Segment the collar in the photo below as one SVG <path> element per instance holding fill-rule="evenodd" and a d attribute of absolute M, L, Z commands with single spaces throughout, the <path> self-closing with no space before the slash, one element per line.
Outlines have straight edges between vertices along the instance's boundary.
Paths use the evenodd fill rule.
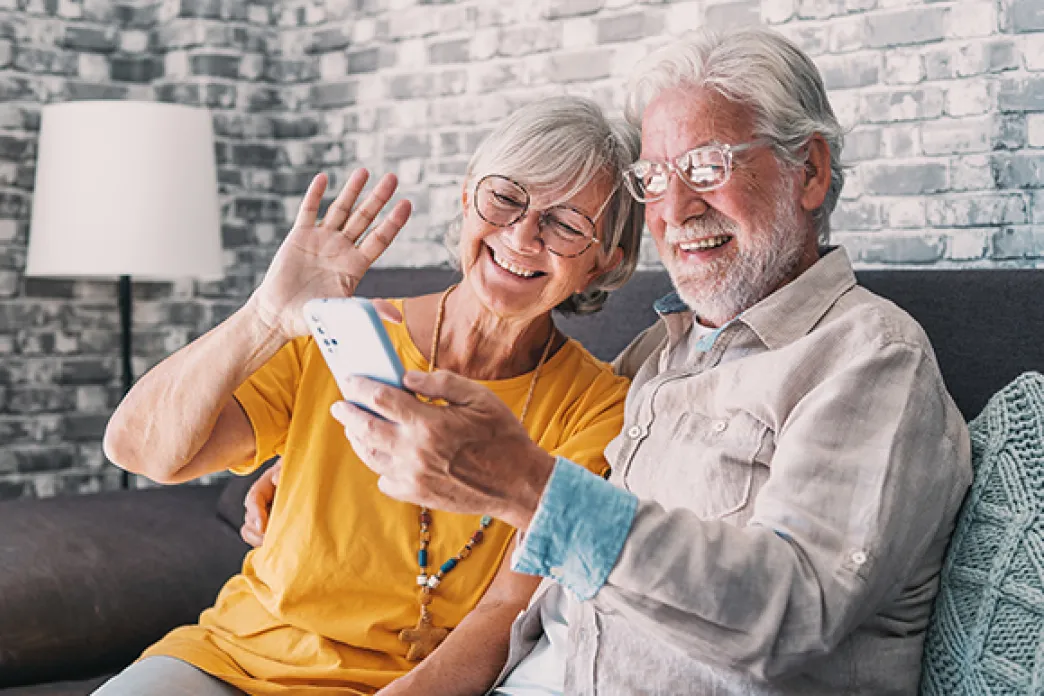
<path fill-rule="evenodd" d="M 742 314 L 739 319 L 754 331 L 767 348 L 774 350 L 787 345 L 808 334 L 819 321 L 834 305 L 841 296 L 856 285 L 857 281 L 846 251 L 838 246 L 820 250 L 823 254 L 815 264 L 790 283 L 784 286 Z"/>
<path fill-rule="evenodd" d="M 820 260 L 797 278 L 744 312 L 733 321 L 740 321 L 747 325 L 771 351 L 782 347 L 809 333 L 816 324 L 844 293 L 856 285 L 856 278 L 846 251 L 840 247 L 823 247 Z M 655 301 L 654 308 L 665 322 L 670 344 L 674 344 L 693 325 L 694 319 L 689 308 L 675 291 Z"/>

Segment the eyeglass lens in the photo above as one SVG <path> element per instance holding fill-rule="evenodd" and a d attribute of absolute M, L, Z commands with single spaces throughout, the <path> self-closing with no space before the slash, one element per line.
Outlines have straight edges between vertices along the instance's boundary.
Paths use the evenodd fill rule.
<path fill-rule="evenodd" d="M 491 175 L 483 178 L 476 187 L 476 208 L 480 216 L 489 223 L 501 227 L 508 227 L 518 222 L 528 212 L 530 200 L 528 192 L 520 185 L 506 177 Z M 595 237 L 595 226 L 585 215 L 567 206 L 555 206 L 541 212 L 540 219 L 540 229 L 544 242 L 551 251 L 562 256 L 572 256 L 584 252 Z"/>

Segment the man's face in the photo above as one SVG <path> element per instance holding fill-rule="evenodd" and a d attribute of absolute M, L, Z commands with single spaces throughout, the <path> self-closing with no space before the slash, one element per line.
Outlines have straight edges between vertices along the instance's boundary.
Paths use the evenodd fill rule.
<path fill-rule="evenodd" d="M 818 257 L 816 239 L 810 215 L 800 206 L 802 170 L 781 165 L 768 145 L 758 146 L 734 154 L 732 175 L 721 189 L 701 193 L 693 191 L 673 172 L 663 198 L 646 204 L 646 222 L 678 292 L 703 323 L 718 327 L 760 301 L 815 263 Z M 664 90 L 648 105 L 643 118 L 641 160 L 669 161 L 694 148 L 711 144 L 737 145 L 755 140 L 751 112 L 711 91 L 691 87 Z"/>

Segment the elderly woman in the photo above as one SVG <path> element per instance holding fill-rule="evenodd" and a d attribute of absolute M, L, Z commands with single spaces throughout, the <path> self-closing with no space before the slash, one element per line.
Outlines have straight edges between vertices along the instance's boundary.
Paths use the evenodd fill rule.
<path fill-rule="evenodd" d="M 365 201 L 355 206 L 368 174 L 353 173 L 320 224 L 315 220 L 327 179 L 317 176 L 261 285 L 240 311 L 145 374 L 121 403 L 105 432 L 105 451 L 117 465 L 163 483 L 178 483 L 227 468 L 244 475 L 277 453 L 282 456 L 282 471 L 264 544 L 247 555 L 241 573 L 233 577 L 197 624 L 176 629 L 145 652 L 143 658 L 100 689 L 100 694 L 251 694 L 466 693 L 483 691 L 506 656 L 510 624 L 537 585 L 537 578 L 515 574 L 505 564 L 515 530 L 490 518 L 444 513 L 394 501 L 378 491 L 377 476 L 359 461 L 328 409 L 342 397 L 303 321 L 301 307 L 310 298 L 348 296 L 409 217 L 409 203 L 401 202 L 366 233 L 395 190 L 395 177 L 385 175 Z M 517 416 L 537 445 L 602 472 L 604 446 L 619 432 L 627 383 L 554 327 L 552 309 L 592 313 L 632 274 L 640 242 L 641 212 L 621 185 L 621 171 L 637 154 L 637 132 L 608 122 L 598 107 L 584 99 L 558 98 L 521 109 L 499 126 L 480 146 L 471 160 L 462 193 L 463 214 L 458 237 L 462 282 L 433 295 L 391 301 L 403 321 L 385 324 L 406 370 L 448 370 L 486 384 Z"/>

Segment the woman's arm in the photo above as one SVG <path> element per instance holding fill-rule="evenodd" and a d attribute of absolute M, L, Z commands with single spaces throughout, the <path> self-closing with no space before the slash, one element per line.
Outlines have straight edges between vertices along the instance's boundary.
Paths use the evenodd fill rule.
<path fill-rule="evenodd" d="M 517 616 L 527 605 L 541 578 L 517 573 L 510 570 L 510 556 L 517 544 L 513 541 L 492 583 L 477 605 L 461 622 L 435 651 L 410 672 L 378 692 L 380 696 L 397 696 L 401 694 L 430 693 L 445 696 L 483 694 L 493 683 L 507 659 L 511 625 Z"/>
<path fill-rule="evenodd" d="M 284 240 L 262 282 L 245 306 L 217 327 L 157 365 L 137 382 L 111 417 L 104 438 L 105 456 L 122 468 L 162 483 L 179 483 L 251 458 L 255 447 L 252 429 L 246 414 L 232 396 L 232 392 L 291 339 L 308 333 L 300 309 L 310 298 L 351 296 L 366 270 L 386 248 L 409 216 L 409 202 L 399 201 L 382 224 L 358 241 L 397 188 L 394 175 L 386 175 L 356 210 L 354 205 L 369 176 L 365 170 L 355 171 L 320 223 L 316 220 L 327 181 L 325 175 L 316 176 L 303 199 L 293 228 Z"/>

